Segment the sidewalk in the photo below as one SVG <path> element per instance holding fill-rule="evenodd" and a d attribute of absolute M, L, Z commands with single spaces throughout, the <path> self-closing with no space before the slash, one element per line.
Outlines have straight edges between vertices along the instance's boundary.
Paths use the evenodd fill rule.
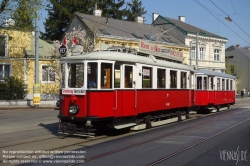
<path fill-rule="evenodd" d="M 56 101 L 40 101 L 39 107 L 38 108 L 34 108 L 33 101 L 25 100 L 15 100 L 5 101 L 1 100 L 0 103 L 0 110 L 8 110 L 25 109 L 49 109 L 47 108 L 53 109 L 57 108 L 56 105 Z"/>

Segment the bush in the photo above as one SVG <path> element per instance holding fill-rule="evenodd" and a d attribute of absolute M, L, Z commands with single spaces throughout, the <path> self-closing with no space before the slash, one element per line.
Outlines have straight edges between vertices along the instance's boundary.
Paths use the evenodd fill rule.
<path fill-rule="evenodd" d="M 8 77 L 3 80 L 5 81 L 0 81 L 0 100 L 13 100 L 24 99 L 26 96 L 28 92 L 26 89 L 27 87 L 27 85 L 23 83 L 23 80 L 13 77 Z"/>

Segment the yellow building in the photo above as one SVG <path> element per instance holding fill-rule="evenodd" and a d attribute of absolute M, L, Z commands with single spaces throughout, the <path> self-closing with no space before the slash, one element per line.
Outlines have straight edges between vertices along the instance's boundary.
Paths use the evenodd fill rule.
<path fill-rule="evenodd" d="M 35 77 L 35 58 L 34 54 L 35 46 L 35 40 L 34 33 L 18 31 L 13 29 L 7 28 L 1 28 L 0 31 L 0 80 L 2 80 L 6 77 L 13 76 L 23 80 L 25 84 L 27 84 L 28 95 L 26 97 L 27 100 L 33 100 L 33 88 Z M 39 39 L 39 82 L 41 85 L 41 100 L 52 100 L 58 98 L 59 90 L 59 85 L 58 76 L 52 74 L 47 71 L 50 66 L 56 67 L 59 65 L 58 61 L 52 59 L 50 55 L 50 50 L 53 46 L 53 45 Z"/>

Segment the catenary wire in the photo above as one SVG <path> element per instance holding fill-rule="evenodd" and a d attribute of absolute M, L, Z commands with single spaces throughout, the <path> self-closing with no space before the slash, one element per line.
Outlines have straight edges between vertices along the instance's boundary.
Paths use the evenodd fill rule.
<path fill-rule="evenodd" d="M 250 45 L 250 43 L 239 35 L 224 23 L 220 20 L 218 19 L 220 18 L 218 18 L 212 13 L 203 5 L 197 0 L 195 0 L 196 2 L 204 8 L 217 19 L 225 26 L 229 29 L 235 34 L 243 40 Z"/>

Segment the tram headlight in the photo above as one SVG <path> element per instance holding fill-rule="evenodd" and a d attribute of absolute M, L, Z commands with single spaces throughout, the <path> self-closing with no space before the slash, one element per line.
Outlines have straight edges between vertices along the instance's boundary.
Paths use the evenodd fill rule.
<path fill-rule="evenodd" d="M 75 105 L 71 105 L 69 108 L 69 112 L 73 114 L 74 114 L 78 113 L 79 109 L 79 107 L 78 106 L 74 104 Z"/>

